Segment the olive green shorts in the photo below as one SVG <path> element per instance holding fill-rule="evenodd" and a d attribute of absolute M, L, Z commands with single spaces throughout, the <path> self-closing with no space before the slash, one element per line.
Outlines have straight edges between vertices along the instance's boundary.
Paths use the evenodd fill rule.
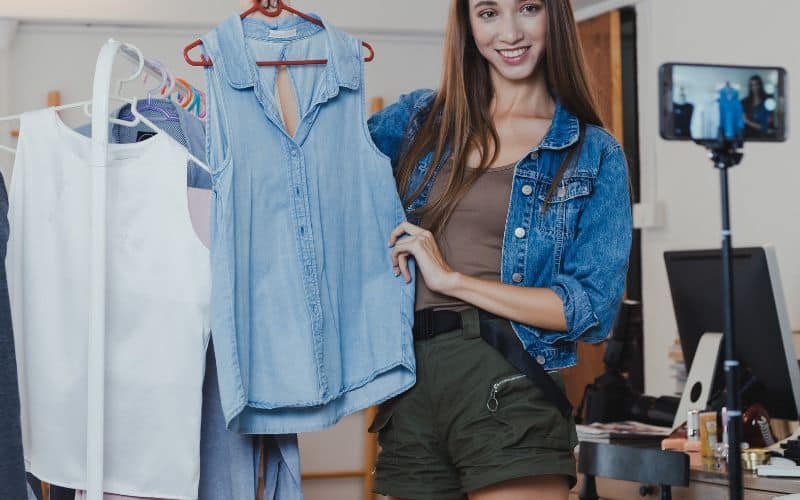
<path fill-rule="evenodd" d="M 447 500 L 462 497 L 466 493 L 508 480 L 541 475 L 563 475 L 573 487 L 576 480 L 576 465 L 573 449 L 578 442 L 573 419 L 563 417 L 553 404 L 544 399 L 541 392 L 530 379 L 522 375 L 493 348 L 481 339 L 476 325 L 415 342 L 417 365 L 417 383 L 411 390 L 381 405 L 369 431 L 379 433 L 378 439 L 381 449 L 376 464 L 374 489 L 376 493 L 414 500 Z M 555 371 L 551 375 L 563 390 L 563 379 Z"/>

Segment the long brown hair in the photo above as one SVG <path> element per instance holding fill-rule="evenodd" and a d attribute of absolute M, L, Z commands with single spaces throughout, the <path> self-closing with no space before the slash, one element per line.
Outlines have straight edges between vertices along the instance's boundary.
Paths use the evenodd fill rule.
<path fill-rule="evenodd" d="M 442 196 L 416 211 L 414 215 L 430 217 L 432 233 L 439 234 L 454 210 L 458 202 L 475 182 L 496 159 L 499 141 L 489 110 L 494 91 L 490 77 L 488 61 L 481 55 L 474 41 L 469 14 L 469 0 L 452 0 L 445 40 L 443 77 L 438 92 L 411 143 L 405 149 L 399 161 L 397 180 L 401 197 L 407 206 L 419 197 L 445 155 L 449 153 L 453 164 L 452 175 Z M 547 23 L 547 46 L 540 64 L 545 73 L 549 89 L 560 101 L 562 106 L 576 116 L 582 123 L 602 126 L 595 101 L 589 86 L 582 48 L 579 39 L 570 0 L 544 0 Z M 408 183 L 418 162 L 433 150 L 433 158 L 424 180 L 414 192 L 408 193 Z M 551 199 L 579 143 L 563 162 L 549 189 L 547 199 Z M 481 158 L 479 168 L 469 175 L 466 166 L 468 153 L 477 149 Z"/>

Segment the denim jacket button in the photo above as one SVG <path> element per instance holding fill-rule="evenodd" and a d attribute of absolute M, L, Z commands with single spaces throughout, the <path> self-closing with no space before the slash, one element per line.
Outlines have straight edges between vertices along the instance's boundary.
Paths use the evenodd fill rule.
<path fill-rule="evenodd" d="M 536 358 L 537 363 L 541 365 L 544 365 L 546 361 L 545 357 L 541 355 L 538 355 Z"/>
<path fill-rule="evenodd" d="M 523 278 L 523 275 L 520 273 L 514 273 L 512 276 L 512 280 L 513 282 L 518 283 L 522 282 Z"/>
<path fill-rule="evenodd" d="M 537 151 L 535 151 L 530 154 L 531 159 L 535 159 L 534 160 L 539 158 L 539 152 Z"/>
<path fill-rule="evenodd" d="M 566 188 L 562 186 L 563 187 L 559 187 L 557 191 L 557 196 L 559 199 L 563 199 L 566 195 L 566 191 L 567 192 Z"/>
<path fill-rule="evenodd" d="M 525 185 L 522 187 L 522 191 L 523 195 L 528 196 L 529 196 L 533 193 L 533 189 L 531 185 Z"/>
<path fill-rule="evenodd" d="M 521 228 L 517 228 L 514 233 L 517 238 L 521 239 L 525 237 L 526 236 L 526 232 L 525 229 L 520 227 Z"/>

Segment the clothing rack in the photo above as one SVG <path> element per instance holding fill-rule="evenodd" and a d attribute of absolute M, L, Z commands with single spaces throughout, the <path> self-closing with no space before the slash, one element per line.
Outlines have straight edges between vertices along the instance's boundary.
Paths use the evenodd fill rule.
<path fill-rule="evenodd" d="M 119 81 L 118 91 L 122 83 L 139 77 L 143 70 L 162 78 L 161 66 L 145 58 L 137 48 L 110 38 L 101 49 L 97 61 L 93 84 L 91 116 L 92 130 L 91 180 L 92 194 L 91 227 L 92 232 L 90 277 L 91 311 L 87 351 L 88 404 L 87 411 L 87 473 L 86 484 L 87 500 L 104 500 L 103 478 L 104 474 L 104 410 L 106 313 L 106 274 L 107 258 L 106 254 L 107 224 L 106 218 L 107 182 L 111 88 L 113 63 L 119 53 L 138 65 L 134 76 Z"/>
<path fill-rule="evenodd" d="M 178 96 L 177 103 L 186 110 L 191 111 L 195 106 L 199 107 L 196 111 L 198 118 L 203 119 L 205 116 L 205 94 L 195 86 L 174 74 L 160 62 L 145 58 L 144 63 L 143 70 L 158 79 L 162 79 L 166 78 L 166 86 L 161 93 L 161 97 L 168 99 L 175 91 L 180 91 L 185 92 L 185 98 Z M 123 45 L 119 52 L 135 64 L 139 62 L 139 57 L 135 50 Z"/>
<path fill-rule="evenodd" d="M 90 278 L 91 315 L 88 335 L 87 358 L 88 401 L 87 414 L 87 475 L 86 482 L 87 500 L 103 500 L 104 454 L 104 417 L 106 296 L 106 204 L 108 149 L 109 105 L 113 63 L 122 43 L 110 38 L 101 49 L 97 61 L 93 84 L 91 118 L 92 126 L 91 142 L 92 146 L 91 180 L 92 194 L 91 229 L 92 233 Z"/>
<path fill-rule="evenodd" d="M 163 78 L 162 69 L 159 64 L 145 57 L 143 65 L 143 69 L 153 76 L 159 78 Z M 131 61 L 134 64 L 139 64 L 139 56 L 136 51 L 127 46 L 123 45 L 119 49 L 121 54 Z M 164 68 L 167 74 L 168 78 L 174 80 L 174 76 Z"/>
<path fill-rule="evenodd" d="M 162 77 L 168 73 L 160 63 L 146 59 L 138 48 L 111 38 L 101 48 L 96 62 L 91 100 L 53 107 L 55 111 L 81 107 L 91 116 L 90 154 L 89 158 L 91 199 L 90 220 L 91 240 L 89 244 L 90 267 L 89 272 L 89 326 L 87 334 L 87 364 L 86 469 L 85 487 L 87 494 L 86 500 L 104 500 L 104 461 L 105 363 L 107 263 L 106 247 L 107 237 L 107 174 L 109 143 L 109 124 L 115 122 L 110 116 L 110 100 L 121 101 L 131 105 L 135 121 L 124 121 L 125 125 L 141 122 L 158 132 L 164 131 L 136 111 L 138 99 L 120 96 L 120 91 L 123 83 L 135 80 L 145 71 Z M 131 76 L 119 80 L 112 95 L 113 64 L 120 53 L 136 63 L 136 70 Z M 196 158 L 187 150 L 187 157 L 200 167 L 209 170 L 203 161 Z M 0 121 L 19 120 L 23 115 L 0 117 Z M 17 151 L 0 145 L 12 153 Z"/>

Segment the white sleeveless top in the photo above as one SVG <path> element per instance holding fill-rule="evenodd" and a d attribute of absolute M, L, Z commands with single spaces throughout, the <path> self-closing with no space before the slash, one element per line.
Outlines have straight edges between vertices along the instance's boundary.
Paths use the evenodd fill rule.
<path fill-rule="evenodd" d="M 187 153 L 161 133 L 143 142 L 109 146 L 107 220 L 107 317 L 106 340 L 104 491 L 111 493 L 143 497 L 196 499 L 199 478 L 199 444 L 205 350 L 209 336 L 210 256 L 192 228 L 187 200 L 186 176 Z M 12 177 L 9 215 L 11 230 L 7 263 L 22 405 L 24 451 L 28 470 L 46 482 L 75 489 L 86 489 L 87 335 L 90 317 L 91 171 L 91 140 L 68 128 L 51 108 L 22 115 L 17 156 Z"/>

